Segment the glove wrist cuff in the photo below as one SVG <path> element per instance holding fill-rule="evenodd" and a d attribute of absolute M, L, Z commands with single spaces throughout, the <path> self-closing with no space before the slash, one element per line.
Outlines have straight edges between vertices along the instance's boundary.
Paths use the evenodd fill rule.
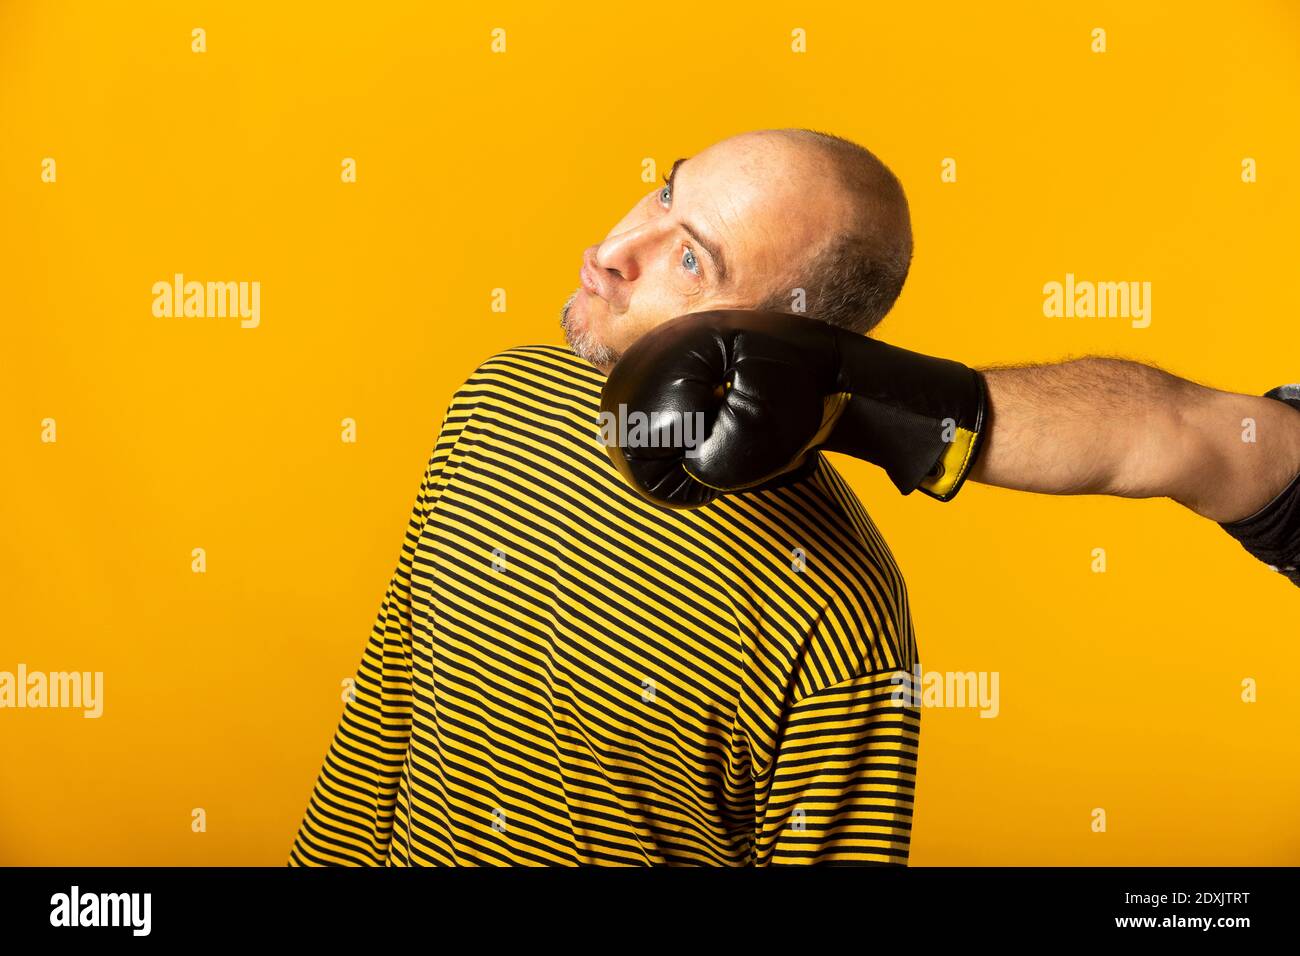
<path fill-rule="evenodd" d="M 982 374 L 958 362 L 916 353 L 853 333 L 840 333 L 837 340 L 842 381 L 838 384 L 850 395 L 824 448 L 873 462 L 883 468 L 900 492 L 906 495 L 917 489 L 939 501 L 948 501 L 958 493 L 979 455 L 986 421 L 987 391 Z"/>

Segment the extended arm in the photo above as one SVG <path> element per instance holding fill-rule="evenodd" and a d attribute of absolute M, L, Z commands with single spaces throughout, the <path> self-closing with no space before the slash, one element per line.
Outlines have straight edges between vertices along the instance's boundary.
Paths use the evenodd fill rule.
<path fill-rule="evenodd" d="M 971 480 L 1013 489 L 1058 494 L 1102 494 L 1138 498 L 1167 496 L 1210 520 L 1227 523 L 1251 515 L 1270 502 L 1300 471 L 1300 411 L 1276 400 L 1208 388 L 1135 361 L 1090 356 L 1060 364 L 982 369 L 990 399 L 982 452 L 970 474 Z"/>
<path fill-rule="evenodd" d="M 880 465 L 903 495 L 917 490 L 944 502 L 952 499 L 969 479 L 1013 489 L 1055 494 L 1170 498 L 1219 525 L 1253 556 L 1300 586 L 1300 386 L 1277 387 L 1261 398 L 1208 388 L 1134 361 L 1096 356 L 1050 365 L 972 369 L 958 362 L 915 353 L 796 314 L 717 310 L 678 317 L 640 337 L 611 371 L 602 393 L 602 435 L 615 466 L 643 498 L 666 507 L 699 508 L 720 495 L 764 488 L 799 469 L 813 450 L 838 452 Z M 639 427 L 613 428 L 620 416 Z"/>

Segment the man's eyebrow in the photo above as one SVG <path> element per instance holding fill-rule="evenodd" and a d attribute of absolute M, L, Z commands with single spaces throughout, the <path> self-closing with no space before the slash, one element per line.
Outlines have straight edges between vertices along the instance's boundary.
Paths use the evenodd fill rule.
<path fill-rule="evenodd" d="M 687 222 L 683 220 L 681 224 L 683 228 L 695 242 L 705 250 L 714 264 L 717 274 L 717 280 L 719 284 L 727 278 L 727 266 L 720 248 L 714 243 L 706 238 Z M 676 196 L 675 179 L 680 166 L 688 159 L 684 157 L 678 159 L 674 162 L 666 179 L 671 195 Z"/>

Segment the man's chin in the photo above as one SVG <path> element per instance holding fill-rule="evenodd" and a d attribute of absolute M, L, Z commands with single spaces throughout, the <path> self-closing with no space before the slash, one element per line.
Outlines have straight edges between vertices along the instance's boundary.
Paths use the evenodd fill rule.
<path fill-rule="evenodd" d="M 567 345 L 575 355 L 603 371 L 612 367 L 618 359 L 618 354 L 601 342 L 590 326 L 585 315 L 579 313 L 573 308 L 578 291 L 571 295 L 562 308 L 560 323 L 564 331 Z"/>

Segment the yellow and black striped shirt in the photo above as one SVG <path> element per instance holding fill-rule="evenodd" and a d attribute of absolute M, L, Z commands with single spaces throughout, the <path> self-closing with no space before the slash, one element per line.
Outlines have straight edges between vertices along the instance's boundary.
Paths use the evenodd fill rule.
<path fill-rule="evenodd" d="M 455 393 L 421 484 L 399 560 L 290 854 L 289 865 L 557 865 L 905 863 L 908 855 L 920 714 L 900 696 L 897 680 L 915 668 L 916 651 L 905 585 L 887 545 L 851 490 L 820 455 L 799 476 L 777 487 L 726 497 L 694 511 L 662 510 L 641 500 L 619 477 L 599 440 L 600 373 L 561 347 L 516 348 L 489 359 Z"/>

